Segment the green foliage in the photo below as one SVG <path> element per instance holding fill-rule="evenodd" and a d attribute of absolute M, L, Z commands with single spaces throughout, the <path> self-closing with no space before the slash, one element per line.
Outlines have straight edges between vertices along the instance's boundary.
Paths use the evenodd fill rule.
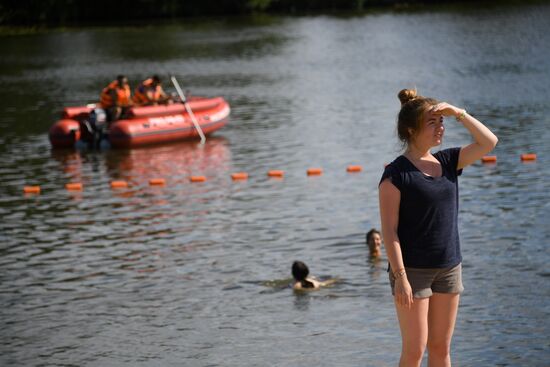
<path fill-rule="evenodd" d="M 272 2 L 272 0 L 247 0 L 247 2 L 246 7 L 251 10 L 256 11 L 263 11 L 267 9 Z"/>
<path fill-rule="evenodd" d="M 260 12 L 295 13 L 301 13 L 313 11 L 361 11 L 373 6 L 387 5 L 441 2 L 434 0 L 130 0 L 0 0 L 0 25 L 16 25 L 31 26 L 45 25 L 54 26 L 96 24 L 124 24 L 130 22 L 140 22 L 183 17 L 206 16 L 233 15 L 247 14 Z M 444 2 L 457 2 L 452 0 L 448 0 Z"/>

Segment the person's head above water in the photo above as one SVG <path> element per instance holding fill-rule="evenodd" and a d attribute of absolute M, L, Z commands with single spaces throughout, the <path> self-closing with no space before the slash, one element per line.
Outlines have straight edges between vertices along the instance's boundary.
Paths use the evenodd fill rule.
<path fill-rule="evenodd" d="M 294 262 L 292 266 L 292 274 L 295 280 L 300 281 L 302 281 L 306 279 L 306 278 L 309 274 L 309 270 L 306 264 L 300 261 L 294 261 Z"/>
<path fill-rule="evenodd" d="M 377 257 L 381 255 L 381 242 L 382 244 L 381 236 L 380 232 L 374 228 L 372 228 L 366 235 L 366 242 L 369 248 L 369 252 L 371 257 Z"/>
<path fill-rule="evenodd" d="M 324 286 L 328 286 L 333 284 L 339 279 L 334 278 L 321 281 L 312 276 L 309 278 L 309 270 L 306 264 L 300 261 L 294 261 L 292 265 L 292 274 L 295 281 L 293 287 L 294 290 L 314 290 Z"/>

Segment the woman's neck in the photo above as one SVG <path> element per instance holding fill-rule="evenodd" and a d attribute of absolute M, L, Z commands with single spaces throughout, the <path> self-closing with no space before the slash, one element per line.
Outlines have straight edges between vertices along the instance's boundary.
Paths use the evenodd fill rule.
<path fill-rule="evenodd" d="M 405 156 L 407 156 L 407 158 L 411 158 L 415 160 L 420 160 L 431 156 L 431 153 L 430 148 L 419 147 L 413 144 L 410 144 L 405 152 Z"/>

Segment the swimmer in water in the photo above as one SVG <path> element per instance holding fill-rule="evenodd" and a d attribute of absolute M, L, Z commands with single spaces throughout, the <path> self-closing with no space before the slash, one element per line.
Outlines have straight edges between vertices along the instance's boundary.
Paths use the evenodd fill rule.
<path fill-rule="evenodd" d="M 371 258 L 379 258 L 381 255 L 381 246 L 382 242 L 380 232 L 374 228 L 373 227 L 366 235 L 366 242 L 369 248 L 369 254 Z"/>
<path fill-rule="evenodd" d="M 336 282 L 338 279 L 331 279 L 324 281 L 319 281 L 313 277 L 309 277 L 309 270 L 306 264 L 300 261 L 294 261 L 292 268 L 292 274 L 294 278 L 294 282 L 293 287 L 294 290 L 313 290 L 318 289 L 321 287 L 330 285 Z"/>

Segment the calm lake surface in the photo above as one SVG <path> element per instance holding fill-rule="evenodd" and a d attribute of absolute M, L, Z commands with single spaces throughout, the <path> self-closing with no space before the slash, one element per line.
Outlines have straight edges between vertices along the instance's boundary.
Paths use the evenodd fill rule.
<path fill-rule="evenodd" d="M 12 366 L 395 366 L 400 352 L 400 338 L 386 272 L 387 260 L 369 261 L 363 236 L 372 227 L 379 227 L 377 185 L 385 164 L 400 154 L 395 133 L 399 89 L 417 87 L 420 93 L 462 106 L 489 126 L 499 138 L 497 164 L 469 166 L 461 177 L 460 223 L 465 286 L 453 341 L 453 363 L 458 366 L 548 366 L 550 362 L 550 254 L 550 177 L 550 5 L 452 8 L 405 12 L 379 12 L 354 16 L 264 17 L 249 19 L 190 21 L 169 25 L 113 29 L 79 29 L 0 37 L 0 218 L 0 365 Z M 119 73 L 126 73 L 132 85 L 153 73 L 161 74 L 169 91 L 168 74 L 177 75 L 183 87 L 197 95 L 224 96 L 232 106 L 231 123 L 208 139 L 203 147 L 194 141 L 129 150 L 85 151 L 51 151 L 46 132 L 64 107 L 97 101 L 99 91 Z M 307 263 L 315 276 L 341 278 L 334 287 L 296 296 L 288 286 L 291 262 L 297 258 Z M 469 143 L 468 132 L 452 119 L 446 122 L 445 148 Z M 130 181 L 129 189 L 113 191 L 108 184 L 117 178 Z M 24 185 L 42 185 L 42 195 L 25 196 L 22 191 Z M 64 190 L 65 183 L 81 181 L 85 189 L 77 194 Z M 232 183 L 230 173 L 248 171 L 249 181 Z M 537 162 L 521 163 L 520 153 L 537 152 Z M 268 179 L 269 169 L 284 169 L 285 179 Z M 149 178 L 165 177 L 166 187 L 150 187 Z M 307 177 L 307 168 L 322 167 L 323 176 Z M 361 164 L 365 170 L 355 174 L 345 172 L 350 164 Z M 189 183 L 189 175 L 206 175 L 206 183 Z"/>

